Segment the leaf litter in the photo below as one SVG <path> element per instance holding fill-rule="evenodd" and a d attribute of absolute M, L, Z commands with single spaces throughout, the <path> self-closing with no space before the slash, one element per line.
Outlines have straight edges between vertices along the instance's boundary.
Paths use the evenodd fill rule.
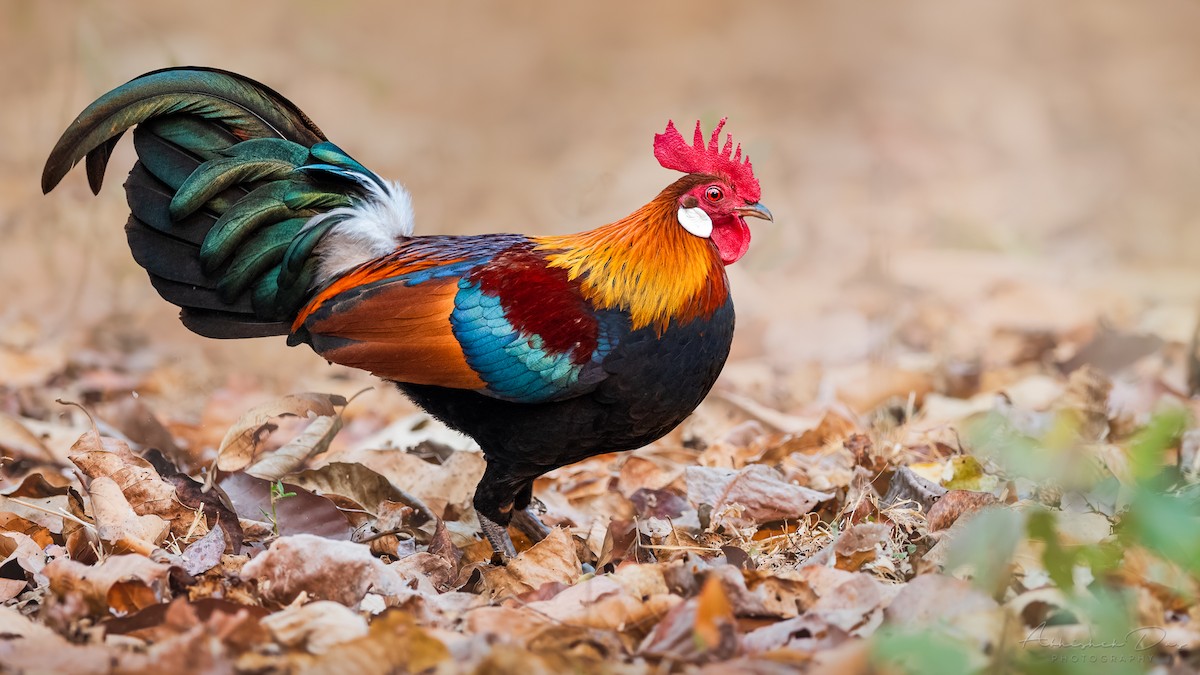
<path fill-rule="evenodd" d="M 830 394 L 807 400 L 762 385 L 776 375 L 732 364 L 713 396 L 680 429 L 645 449 L 593 458 L 546 474 L 534 487 L 550 536 L 534 544 L 514 530 L 519 555 L 500 566 L 479 534 L 470 498 L 485 464 L 474 443 L 416 412 L 393 392 L 376 391 L 351 404 L 359 379 L 327 380 L 331 392 L 271 396 L 255 384 L 230 380 L 188 413 L 171 413 L 181 399 L 159 394 L 131 397 L 149 375 L 122 374 L 115 390 L 87 399 L 90 415 L 52 403 L 67 392 L 109 380 L 72 384 L 66 369 L 26 395 L 42 401 L 0 416 L 0 661 L 15 671 L 66 672 L 496 672 L 925 672 L 936 659 L 972 671 L 1076 672 L 1057 664 L 1094 655 L 1132 664 L 1127 671 L 1195 667 L 1200 638 L 1200 500 L 1197 404 L 1179 392 L 1190 374 L 1179 338 L 1075 327 L 1033 330 L 996 329 L 981 361 L 878 366 L 875 375 L 826 365 Z"/>

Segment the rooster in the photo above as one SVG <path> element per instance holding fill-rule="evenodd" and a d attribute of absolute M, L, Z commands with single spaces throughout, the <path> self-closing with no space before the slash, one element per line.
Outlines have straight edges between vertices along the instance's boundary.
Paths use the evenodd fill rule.
<path fill-rule="evenodd" d="M 699 121 L 690 145 L 671 122 L 654 139 L 654 155 L 663 167 L 686 174 L 626 218 L 579 234 L 537 237 L 514 234 L 415 236 L 410 196 L 402 186 L 380 178 L 334 144 L 289 100 L 260 83 L 227 71 L 190 67 L 149 72 L 98 98 L 71 123 L 48 157 L 41 188 L 49 193 L 81 159 L 92 191 L 98 194 L 112 149 L 130 127 L 138 159 L 124 185 L 131 214 L 125 229 L 132 254 L 162 298 L 180 307 L 182 323 L 191 331 L 214 339 L 287 335 L 288 345 L 306 344 L 328 361 L 368 371 L 393 383 L 428 413 L 479 442 L 487 463 L 473 500 L 484 535 L 502 560 L 516 555 L 507 528 L 511 523 L 538 540 L 548 532 L 530 510 L 533 480 L 546 472 L 597 454 L 635 449 L 662 437 L 684 420 L 710 391 L 730 351 L 735 316 L 724 267 L 745 255 L 751 239 L 746 218 L 771 219 L 749 160 L 729 137 L 719 146 L 723 119 L 705 142 Z"/>

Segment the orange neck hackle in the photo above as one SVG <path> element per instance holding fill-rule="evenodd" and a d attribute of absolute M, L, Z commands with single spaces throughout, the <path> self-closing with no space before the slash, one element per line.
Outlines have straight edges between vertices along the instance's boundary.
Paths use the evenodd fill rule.
<path fill-rule="evenodd" d="M 695 184 L 695 177 L 687 176 L 670 185 L 652 201 L 621 220 L 583 233 L 534 238 L 537 248 L 545 252 L 550 266 L 567 269 L 570 280 L 578 279 L 584 296 L 598 308 L 623 310 L 630 314 L 633 330 L 652 325 L 661 333 L 673 321 L 685 323 L 695 318 L 707 316 L 724 304 L 728 296 L 727 281 L 722 263 L 711 241 L 690 234 L 677 222 L 678 198 Z"/>

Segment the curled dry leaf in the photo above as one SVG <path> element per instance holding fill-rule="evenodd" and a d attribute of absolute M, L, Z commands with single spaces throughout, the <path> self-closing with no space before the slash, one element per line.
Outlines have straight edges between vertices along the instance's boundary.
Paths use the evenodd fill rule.
<path fill-rule="evenodd" d="M 760 653 L 780 649 L 787 649 L 813 652 L 832 648 L 849 639 L 849 634 L 843 630 L 826 622 L 818 616 L 807 614 L 764 626 L 749 632 L 742 638 L 742 648 L 749 653 Z"/>
<path fill-rule="evenodd" d="M 388 478 L 366 466 L 355 463 L 333 462 L 314 469 L 310 469 L 288 476 L 287 482 L 304 488 L 337 502 L 339 497 L 350 500 L 362 510 L 377 518 L 380 514 L 379 507 L 386 502 L 397 502 L 407 505 L 420 514 L 417 524 L 436 520 L 436 516 L 423 501 L 392 483 Z"/>
<path fill-rule="evenodd" d="M 94 491 L 96 481 L 101 478 L 111 479 L 129 506 L 140 516 L 155 516 L 164 521 L 176 537 L 185 537 L 197 527 L 195 511 L 182 503 L 177 495 L 175 486 L 165 481 L 147 460 L 133 453 L 123 441 L 99 436 L 93 432 L 83 434 L 72 448 L 70 459 L 87 476 L 94 480 L 90 490 Z M 201 521 L 201 533 L 207 531 L 207 526 Z"/>
<path fill-rule="evenodd" d="M 235 554 L 239 553 L 245 536 L 240 526 L 237 514 L 222 500 L 223 494 L 220 490 L 211 489 L 205 490 L 204 485 L 181 472 L 159 451 L 152 449 L 146 453 L 145 458 L 159 474 L 163 480 L 175 487 L 177 499 L 188 509 L 194 513 L 202 511 L 209 526 L 215 528 L 220 525 L 230 549 Z"/>
<path fill-rule="evenodd" d="M 946 494 L 946 489 L 918 475 L 906 466 L 902 466 L 892 475 L 888 488 L 881 501 L 880 506 L 886 509 L 904 501 L 914 502 L 921 507 L 922 511 L 927 513 L 935 501 Z"/>
<path fill-rule="evenodd" d="M 93 511 L 97 536 L 118 551 L 129 551 L 149 556 L 155 553 L 167 534 L 169 527 L 167 522 L 155 515 L 138 515 L 126 499 L 116 482 L 105 475 L 93 480 L 88 493 Z"/>
<path fill-rule="evenodd" d="M 10 512 L 0 512 L 0 532 L 12 532 L 24 534 L 31 538 L 39 547 L 43 549 L 53 543 L 53 538 L 48 529 L 32 521 Z"/>
<path fill-rule="evenodd" d="M 171 569 L 169 565 L 155 562 L 141 555 L 112 555 L 98 564 L 89 566 L 69 559 L 55 559 L 45 566 L 44 573 L 49 582 L 55 604 L 72 607 L 71 597 L 82 601 L 82 609 L 94 616 L 105 616 L 111 613 L 126 614 L 149 605 L 169 600 L 168 580 Z"/>
<path fill-rule="evenodd" d="M 335 645 L 363 637 L 369 633 L 367 621 L 357 613 L 343 605 L 330 601 L 318 601 L 302 606 L 292 606 L 263 618 L 260 623 L 269 631 L 276 642 L 286 647 L 303 649 L 313 654 L 323 654 Z"/>
<path fill-rule="evenodd" d="M 23 498 L 43 498 L 68 494 L 71 481 L 58 473 L 35 470 L 28 473 L 0 490 L 0 496 Z M 7 478 L 0 478 L 7 483 Z"/>
<path fill-rule="evenodd" d="M 689 501 L 695 506 L 710 505 L 716 521 L 720 515 L 721 523 L 737 528 L 798 517 L 810 511 L 819 503 L 833 498 L 833 494 L 820 492 L 786 482 L 780 473 L 768 466 L 756 464 L 737 471 L 707 467 L 689 467 L 686 471 Z M 743 507 L 735 510 L 726 508 L 734 505 Z"/>
<path fill-rule="evenodd" d="M 716 576 L 708 576 L 697 596 L 677 605 L 663 618 L 640 646 L 639 653 L 649 656 L 663 657 L 686 662 L 701 662 L 730 658 L 738 649 L 738 636 L 732 607 L 721 582 Z"/>
<path fill-rule="evenodd" d="M 446 517 L 447 507 L 452 506 L 461 511 L 470 507 L 476 486 L 483 474 L 486 464 L 481 453 L 472 451 L 455 451 L 441 464 L 432 463 L 414 455 L 394 450 L 379 451 L 360 451 L 355 453 L 357 460 L 383 476 L 394 486 L 414 499 L 414 508 L 423 503 L 427 508 L 417 510 L 430 511 L 438 517 Z M 405 501 L 394 497 L 393 501 Z"/>
<path fill-rule="evenodd" d="M 635 630 L 637 626 L 648 626 L 681 601 L 678 597 L 671 595 L 663 585 L 659 589 L 640 584 L 631 584 L 631 577 L 627 574 L 621 579 L 607 576 L 595 577 L 565 589 L 548 600 L 529 603 L 526 608 L 553 621 L 594 629 L 626 631 Z M 632 565 L 633 568 L 653 568 L 648 565 Z"/>
<path fill-rule="evenodd" d="M 243 414 L 226 434 L 219 448 L 217 467 L 223 471 L 236 471 L 245 469 L 257 460 L 263 439 L 272 430 L 271 419 L 284 416 L 307 417 L 311 414 L 320 417 L 332 418 L 336 416 L 339 408 L 347 404 L 346 398 L 337 395 L 316 393 L 292 394 L 255 407 Z M 314 432 L 318 441 L 324 432 L 329 432 L 332 427 L 327 423 Z M 293 455 L 313 449 L 310 445 L 307 449 L 294 448 L 288 452 Z M 270 478 L 276 479 L 295 469 L 299 465 Z M 278 468 L 274 465 L 266 464 L 264 470 Z"/>
<path fill-rule="evenodd" d="M 888 526 L 877 523 L 862 523 L 853 526 L 840 535 L 834 545 L 835 563 L 837 568 L 849 571 L 855 571 L 861 568 L 864 564 L 874 561 L 879 553 L 882 553 L 887 546 L 891 530 Z"/>
<path fill-rule="evenodd" d="M 403 592 L 403 582 L 396 572 L 374 557 L 366 545 L 343 541 L 336 541 L 309 534 L 282 537 L 271 544 L 268 550 L 254 558 L 241 569 L 242 579 L 258 581 L 263 598 L 282 604 L 290 603 L 302 592 L 313 598 L 335 601 L 348 606 L 355 606 L 371 591 L 385 596 Z"/>
<path fill-rule="evenodd" d="M 451 560 L 432 553 L 421 551 L 404 557 L 390 566 L 402 580 L 420 589 L 422 584 L 431 585 L 431 592 L 444 592 L 450 589 L 457 578 L 458 570 Z"/>
<path fill-rule="evenodd" d="M 17 532 L 0 532 L 0 567 L 5 571 L 0 577 L 0 602 L 5 602 L 17 596 L 24 591 L 30 581 L 45 583 L 45 577 L 41 575 L 46 563 L 46 557 L 41 546 L 27 535 Z"/>
<path fill-rule="evenodd" d="M 334 437 L 342 428 L 342 419 L 340 415 L 332 416 L 311 416 L 308 423 L 301 432 L 279 448 L 262 452 L 258 460 L 244 470 L 247 474 L 267 480 L 276 480 L 302 468 L 309 459 L 327 450 Z"/>
<path fill-rule="evenodd" d="M 32 462 L 56 464 L 60 461 L 48 447 L 18 419 L 0 412 L 0 456 L 4 456 L 14 459 L 22 459 Z"/>
<path fill-rule="evenodd" d="M 985 492 L 975 492 L 967 490 L 950 490 L 933 504 L 928 513 L 928 528 L 931 533 L 947 529 L 953 525 L 961 516 L 973 513 L 987 506 L 997 503 L 997 499 L 993 494 Z"/>
<path fill-rule="evenodd" d="M 518 595 L 539 589 L 543 584 L 552 583 L 571 584 L 580 576 L 580 565 L 573 538 L 563 529 L 555 527 L 545 539 L 511 559 L 503 566 L 483 570 L 483 581 L 494 597 L 499 598 Z"/>
<path fill-rule="evenodd" d="M 371 622 L 367 635 L 331 646 L 320 657 L 297 660 L 294 671 L 317 675 L 352 673 L 363 675 L 386 675 L 399 672 L 423 673 L 431 671 L 452 658 L 447 646 L 429 631 L 416 625 L 413 618 L 401 611 L 391 610 Z"/>

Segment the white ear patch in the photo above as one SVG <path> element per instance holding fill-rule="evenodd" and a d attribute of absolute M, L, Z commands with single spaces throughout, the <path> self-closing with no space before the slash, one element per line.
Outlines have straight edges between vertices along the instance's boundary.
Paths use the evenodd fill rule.
<path fill-rule="evenodd" d="M 710 218 L 704 210 L 698 207 L 692 208 L 680 208 L 677 215 L 679 223 L 690 233 L 701 238 L 709 238 L 713 228 L 712 222 Z"/>

